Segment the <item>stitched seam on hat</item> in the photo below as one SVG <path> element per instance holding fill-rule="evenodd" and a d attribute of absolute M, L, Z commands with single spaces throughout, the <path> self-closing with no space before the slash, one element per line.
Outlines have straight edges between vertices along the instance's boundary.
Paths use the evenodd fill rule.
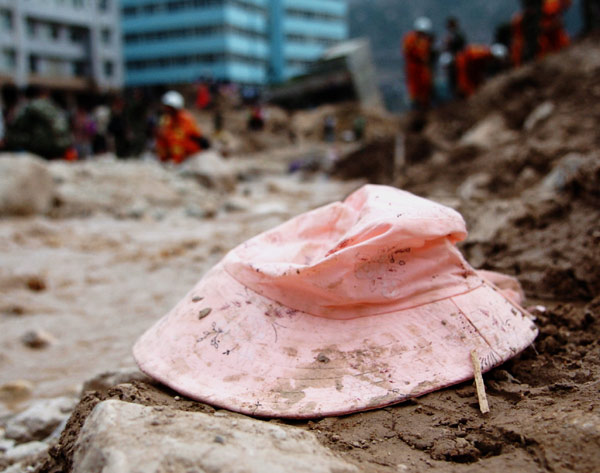
<path fill-rule="evenodd" d="M 462 310 L 454 300 L 453 297 L 450 298 L 452 303 L 465 318 L 474 329 L 477 333 L 484 341 L 489 347 L 492 352 L 501 360 L 504 358 L 494 349 L 492 345 L 488 340 L 466 314 Z"/>

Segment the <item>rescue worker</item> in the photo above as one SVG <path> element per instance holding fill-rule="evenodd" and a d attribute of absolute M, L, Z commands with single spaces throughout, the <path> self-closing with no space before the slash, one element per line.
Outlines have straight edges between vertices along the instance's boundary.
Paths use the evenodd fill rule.
<path fill-rule="evenodd" d="M 562 17 L 563 13 L 571 6 L 571 0 L 545 0 L 542 9 L 542 14 L 540 30 L 538 58 L 544 57 L 548 54 L 559 51 L 568 45 L 570 41 L 568 34 L 565 29 Z"/>
<path fill-rule="evenodd" d="M 169 91 L 162 96 L 162 103 L 164 107 L 164 113 L 160 120 L 156 134 L 156 149 L 159 159 L 164 162 L 170 161 L 177 164 L 181 163 L 191 155 L 209 147 L 209 143 L 203 136 L 192 115 L 184 109 L 184 100 L 182 95 L 175 91 Z"/>
<path fill-rule="evenodd" d="M 483 45 L 470 45 L 458 54 L 456 59 L 457 81 L 460 94 L 464 97 L 469 97 L 478 89 L 489 76 L 503 69 L 508 59 L 508 50 L 503 44 L 494 44 L 491 48 Z"/>
<path fill-rule="evenodd" d="M 588 34 L 594 31 L 600 30 L 600 0 L 583 0 L 582 3 L 583 27 L 583 35 Z"/>
<path fill-rule="evenodd" d="M 514 66 L 518 66 L 530 60 L 541 58 L 550 53 L 558 51 L 569 44 L 569 39 L 562 20 L 562 15 L 570 6 L 572 0 L 522 0 L 524 10 L 515 15 L 512 22 L 511 60 Z"/>
<path fill-rule="evenodd" d="M 425 17 L 421 17 L 415 20 L 414 31 L 409 32 L 404 38 L 403 43 L 403 50 L 405 61 L 406 78 L 409 95 L 413 106 L 419 109 L 427 109 L 430 104 L 433 86 L 432 67 L 433 55 L 433 29 L 431 20 Z"/>
<path fill-rule="evenodd" d="M 16 151 L 27 151 L 47 159 L 57 159 L 76 160 L 77 156 L 66 113 L 62 110 L 52 101 L 48 90 L 31 86 L 26 92 L 28 101 L 17 110 L 13 119 L 6 124 L 5 139 L 5 146 L 7 150 Z"/>
<path fill-rule="evenodd" d="M 449 17 L 446 21 L 446 25 L 447 33 L 444 39 L 444 50 L 447 54 L 443 63 L 447 73 L 449 87 L 452 94 L 454 96 L 458 95 L 458 90 L 456 80 L 456 55 L 463 50 L 466 44 L 466 37 L 464 33 L 461 29 L 457 18 L 453 17 Z"/>

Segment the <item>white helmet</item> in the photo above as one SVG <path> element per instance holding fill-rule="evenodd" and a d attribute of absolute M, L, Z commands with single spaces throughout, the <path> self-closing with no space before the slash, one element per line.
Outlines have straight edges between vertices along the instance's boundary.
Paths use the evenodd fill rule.
<path fill-rule="evenodd" d="M 506 59 L 508 56 L 508 50 L 506 46 L 500 43 L 497 43 L 492 45 L 490 49 L 491 53 L 495 58 L 500 59 Z"/>
<path fill-rule="evenodd" d="M 439 57 L 439 62 L 440 66 L 445 68 L 450 66 L 454 60 L 454 59 L 453 55 L 449 52 L 448 53 L 447 51 L 442 53 Z"/>
<path fill-rule="evenodd" d="M 429 18 L 425 17 L 420 17 L 415 20 L 414 25 L 414 29 L 418 32 L 420 32 L 426 34 L 431 34 L 433 31 L 433 26 L 432 22 Z"/>
<path fill-rule="evenodd" d="M 171 107 L 178 110 L 182 109 L 184 106 L 184 98 L 179 92 L 175 91 L 168 91 L 163 95 L 162 100 L 163 105 Z"/>

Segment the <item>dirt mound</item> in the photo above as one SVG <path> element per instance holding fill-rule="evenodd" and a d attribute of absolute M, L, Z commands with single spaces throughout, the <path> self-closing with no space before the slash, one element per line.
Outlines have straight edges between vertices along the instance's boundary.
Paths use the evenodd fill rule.
<path fill-rule="evenodd" d="M 384 184 L 388 184 L 393 180 L 394 172 L 394 156 L 395 140 L 391 138 L 375 140 L 366 144 L 359 149 L 348 154 L 336 162 L 333 169 L 330 174 L 335 177 L 342 179 L 356 179 L 363 178 L 368 179 L 370 183 Z"/>
<path fill-rule="evenodd" d="M 494 79 L 469 101 L 450 105 L 425 117 L 420 131 L 414 127 L 414 120 L 404 120 L 406 142 L 423 142 L 430 147 L 425 154 L 422 146 L 412 151 L 408 165 L 395 185 L 420 194 L 451 203 L 463 213 L 471 230 L 471 236 L 464 246 L 465 255 L 477 266 L 503 271 L 517 276 L 524 285 L 528 296 L 547 299 L 590 300 L 600 290 L 600 207 L 598 203 L 600 129 L 597 125 L 600 114 L 600 49 L 595 41 L 587 40 L 562 53 Z M 495 211 L 504 208 L 500 226 Z M 484 233 L 486 239 L 475 236 Z"/>

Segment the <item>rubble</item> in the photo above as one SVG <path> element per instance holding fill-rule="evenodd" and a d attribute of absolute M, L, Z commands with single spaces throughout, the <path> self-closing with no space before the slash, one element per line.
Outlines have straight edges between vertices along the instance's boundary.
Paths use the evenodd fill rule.
<path fill-rule="evenodd" d="M 336 457 L 327 449 L 321 446 L 313 434 L 300 429 L 237 416 L 227 416 L 219 417 L 202 413 L 183 412 L 168 408 L 142 406 L 118 401 L 108 400 L 98 404 L 87 419 L 81 431 L 74 451 L 72 473 L 83 473 L 96 470 L 111 473 L 178 471 L 269 472 L 309 471 L 317 473 L 350 473 L 359 471 L 357 467 Z M 131 435 L 131 432 L 144 432 L 143 436 Z"/>
<path fill-rule="evenodd" d="M 52 208 L 55 192 L 55 188 L 53 180 L 43 160 L 30 154 L 24 154 L 0 153 L 0 216 L 23 216 L 46 213 Z"/>

